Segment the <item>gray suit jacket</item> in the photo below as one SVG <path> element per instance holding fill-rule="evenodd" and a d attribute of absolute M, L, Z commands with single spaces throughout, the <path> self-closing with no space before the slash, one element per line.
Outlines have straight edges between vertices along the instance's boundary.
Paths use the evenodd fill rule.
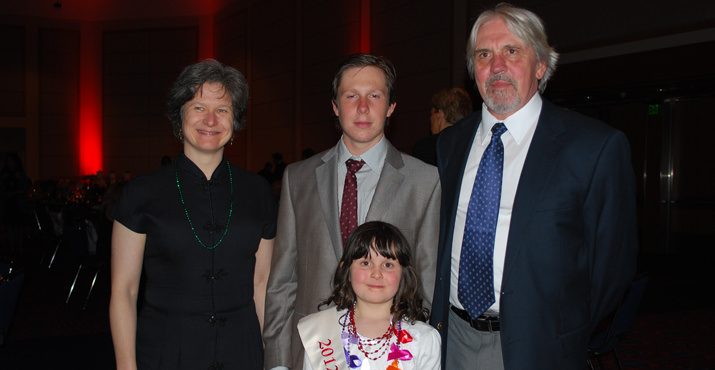
<path fill-rule="evenodd" d="M 288 166 L 284 173 L 276 237 L 266 299 L 264 334 L 266 369 L 285 365 L 293 370 L 301 370 L 303 362 L 303 349 L 296 326 L 301 318 L 317 311 L 319 303 L 331 294 L 333 276 L 342 255 L 337 188 L 337 146 L 308 159 Z M 400 229 L 413 249 L 414 264 L 420 274 L 426 305 L 430 305 L 434 286 L 437 246 L 439 231 L 440 187 L 437 168 L 398 151 L 388 142 L 387 154 L 377 187 L 367 215 L 367 221 L 378 220 L 393 224 Z"/>

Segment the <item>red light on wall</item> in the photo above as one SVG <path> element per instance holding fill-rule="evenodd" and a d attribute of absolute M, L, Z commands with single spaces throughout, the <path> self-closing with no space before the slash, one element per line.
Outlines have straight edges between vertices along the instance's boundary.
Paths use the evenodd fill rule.
<path fill-rule="evenodd" d="M 80 175 L 90 175 L 102 170 L 103 165 L 102 108 L 101 41 L 102 33 L 101 27 L 91 23 L 84 23 L 81 27 L 80 60 L 80 78 L 79 95 L 80 99 L 78 136 L 79 146 L 79 165 Z"/>
<path fill-rule="evenodd" d="M 101 100 L 96 93 L 89 93 L 81 92 L 79 96 L 83 96 L 80 110 L 79 145 L 80 167 L 81 175 L 86 175 L 93 174 L 103 169 L 103 158 L 101 114 Z M 84 85 L 79 89 L 84 90 L 93 87 Z M 90 99 L 85 97 L 90 95 Z"/>

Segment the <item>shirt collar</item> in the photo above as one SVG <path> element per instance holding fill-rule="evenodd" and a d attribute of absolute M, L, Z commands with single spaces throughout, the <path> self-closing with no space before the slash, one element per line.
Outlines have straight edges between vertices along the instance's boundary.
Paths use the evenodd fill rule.
<path fill-rule="evenodd" d="M 477 136 L 480 142 L 484 143 L 485 141 L 490 140 L 490 134 L 492 126 L 498 122 L 503 122 L 507 128 L 507 132 L 514 140 L 517 144 L 521 144 L 526 137 L 531 127 L 537 124 L 543 102 L 539 93 L 535 93 L 526 105 L 502 121 L 493 116 L 488 110 L 484 102 L 482 105 L 482 124 L 478 127 Z"/>
<path fill-rule="evenodd" d="M 377 171 L 381 171 L 387 152 L 387 141 L 384 135 L 379 142 L 359 156 L 352 155 L 345 145 L 342 138 L 339 140 L 338 153 L 338 166 L 346 166 L 345 162 L 349 159 L 352 158 L 357 160 L 362 159 L 370 169 Z"/>
<path fill-rule="evenodd" d="M 175 160 L 174 166 L 175 164 L 182 173 L 188 174 L 193 178 L 204 181 L 207 181 L 206 176 L 198 166 L 189 158 L 182 152 Z M 221 161 L 212 173 L 211 178 L 214 181 L 227 175 L 226 157 L 224 156 Z"/>

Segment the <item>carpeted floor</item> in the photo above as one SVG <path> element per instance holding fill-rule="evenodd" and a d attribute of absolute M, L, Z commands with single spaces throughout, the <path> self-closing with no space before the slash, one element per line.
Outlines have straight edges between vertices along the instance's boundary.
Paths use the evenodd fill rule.
<path fill-rule="evenodd" d="M 14 257 L 16 266 L 23 266 L 26 275 L 14 318 L 0 351 L 0 370 L 95 370 L 114 369 L 114 357 L 108 321 L 109 281 L 109 269 L 100 272 L 95 289 L 84 311 L 82 307 L 92 278 L 92 272 L 83 271 L 68 305 L 65 301 L 78 265 L 67 249 L 61 249 L 51 269 L 38 265 L 44 250 L 41 246 L 27 245 L 23 253 Z M 715 369 L 715 299 L 713 295 L 713 283 L 715 279 L 710 271 L 714 262 L 713 251 L 675 255 L 644 256 L 641 261 L 641 270 L 648 270 L 650 277 L 649 285 L 634 324 L 617 347 L 624 369 L 653 369 L 694 370 Z M 612 355 L 605 354 L 602 361 L 604 369 L 616 369 Z"/>
<path fill-rule="evenodd" d="M 712 331 L 715 326 L 715 309 L 711 308 L 694 309 L 671 313 L 659 313 L 643 314 L 637 317 L 632 328 L 617 347 L 624 369 L 659 369 L 696 370 L 715 369 L 715 336 Z"/>
<path fill-rule="evenodd" d="M 715 277 L 712 273 L 712 267 L 715 262 L 715 251 L 711 246 L 698 250 L 690 250 L 678 255 L 649 255 L 641 256 L 640 269 L 649 273 L 649 283 L 638 313 L 632 326 L 616 347 L 624 369 L 698 370 L 715 369 L 715 296 L 713 292 Z M 617 369 L 613 355 L 607 354 L 603 356 L 604 369 Z"/>
<path fill-rule="evenodd" d="M 14 265 L 23 270 L 25 278 L 15 311 L 15 316 L 6 336 L 4 343 L 0 348 L 0 370 L 32 370 L 37 369 L 56 370 L 93 370 L 114 369 L 114 355 L 109 331 L 108 312 L 110 277 L 108 268 L 103 269 L 98 276 L 94 289 L 85 309 L 82 308 L 95 272 L 84 269 L 79 276 L 75 288 L 69 302 L 65 303 L 78 267 L 78 261 L 67 248 L 61 246 L 51 269 L 46 267 L 52 250 L 47 254 L 43 266 L 39 263 L 46 250 L 43 246 L 26 244 L 22 254 L 13 257 Z"/>

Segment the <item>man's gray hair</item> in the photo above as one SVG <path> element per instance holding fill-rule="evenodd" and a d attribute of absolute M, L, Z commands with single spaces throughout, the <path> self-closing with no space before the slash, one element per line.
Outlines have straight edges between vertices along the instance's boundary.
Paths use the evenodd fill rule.
<path fill-rule="evenodd" d="M 553 74 L 557 65 L 559 54 L 549 45 L 543 22 L 536 14 L 528 10 L 515 7 L 507 3 L 500 3 L 493 9 L 485 11 L 479 15 L 472 28 L 468 42 L 466 52 L 467 68 L 472 79 L 475 79 L 474 62 L 474 56 L 477 38 L 480 27 L 489 21 L 496 19 L 500 19 L 504 20 L 509 30 L 524 43 L 535 51 L 537 62 L 544 62 L 547 68 L 543 78 L 539 80 L 539 91 L 543 93 L 549 79 Z"/>

